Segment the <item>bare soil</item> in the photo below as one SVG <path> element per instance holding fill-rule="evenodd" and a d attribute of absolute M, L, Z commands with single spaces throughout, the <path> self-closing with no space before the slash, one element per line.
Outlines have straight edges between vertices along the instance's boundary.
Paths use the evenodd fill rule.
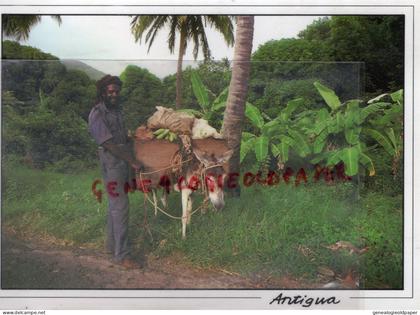
<path fill-rule="evenodd" d="M 247 289 L 270 288 L 274 289 L 285 288 L 313 288 L 317 285 L 305 283 L 301 280 L 284 277 L 278 278 L 258 275 L 248 278 L 227 270 L 198 268 L 187 264 L 180 254 L 174 254 L 168 257 L 157 257 L 151 254 L 144 257 L 142 269 L 128 270 L 112 262 L 110 256 L 98 250 L 58 244 L 44 239 L 33 237 L 29 238 L 3 229 L 2 237 L 1 262 L 1 283 L 2 289 L 175 289 Z"/>

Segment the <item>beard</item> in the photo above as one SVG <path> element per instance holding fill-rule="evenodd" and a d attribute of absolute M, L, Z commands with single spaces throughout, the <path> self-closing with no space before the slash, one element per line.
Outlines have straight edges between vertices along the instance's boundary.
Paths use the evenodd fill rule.
<path fill-rule="evenodd" d="M 105 105 L 109 107 L 117 107 L 119 104 L 120 99 L 117 95 L 117 97 L 105 97 L 104 100 Z"/>

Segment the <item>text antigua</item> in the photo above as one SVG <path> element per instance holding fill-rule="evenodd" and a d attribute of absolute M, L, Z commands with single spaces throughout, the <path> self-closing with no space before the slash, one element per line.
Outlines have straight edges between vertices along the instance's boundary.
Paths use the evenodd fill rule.
<path fill-rule="evenodd" d="M 251 172 L 247 172 L 243 174 L 242 179 L 239 173 L 232 173 L 216 175 L 209 173 L 204 176 L 204 181 L 207 189 L 212 193 L 216 188 L 216 186 L 220 188 L 235 189 L 242 183 L 244 187 L 249 187 L 255 185 L 273 186 L 278 185 L 282 180 L 286 184 L 294 183 L 297 187 L 301 182 L 308 183 L 308 177 L 304 169 L 301 167 L 295 175 L 294 170 L 288 166 L 282 174 L 275 171 L 269 171 L 266 173 L 258 172 L 255 174 Z M 178 190 L 188 189 L 195 191 L 202 187 L 202 183 L 199 177 L 194 175 L 187 180 L 184 176 L 180 176 L 174 183 L 169 176 L 164 175 L 160 178 L 159 183 L 157 188 L 165 189 L 167 193 L 170 193 L 172 185 L 176 185 Z M 312 181 L 316 182 L 323 178 L 327 183 L 331 183 L 336 180 L 348 181 L 352 178 L 344 174 L 344 166 L 336 166 L 334 170 L 324 167 L 316 166 Z M 138 190 L 147 193 L 151 191 L 152 183 L 150 179 L 134 179 L 129 182 L 124 183 L 123 190 L 125 194 Z M 110 197 L 118 197 L 118 181 L 108 181 L 106 185 L 106 191 Z M 98 201 L 101 202 L 103 193 L 102 190 L 98 189 L 98 185 L 102 184 L 102 180 L 96 179 L 92 185 L 92 191 Z M 294 177 L 294 181 L 292 181 L 291 177 Z"/>
<path fill-rule="evenodd" d="M 337 299 L 335 298 L 337 297 L 327 297 L 329 298 L 321 297 L 314 298 L 310 297 L 307 297 L 307 295 L 302 296 L 298 295 L 291 297 L 284 295 L 283 297 L 283 293 L 280 293 L 279 295 L 272 300 L 269 304 L 273 304 L 277 302 L 278 305 L 286 305 L 284 304 L 291 305 L 299 305 L 303 307 L 310 307 L 313 305 L 335 304 L 339 304 L 341 301 Z"/>

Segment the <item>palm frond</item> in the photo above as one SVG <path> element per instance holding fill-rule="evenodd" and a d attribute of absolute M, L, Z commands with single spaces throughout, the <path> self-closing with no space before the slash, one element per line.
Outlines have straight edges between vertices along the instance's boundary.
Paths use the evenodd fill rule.
<path fill-rule="evenodd" d="M 210 27 L 213 27 L 222 34 L 228 46 L 233 46 L 234 42 L 234 29 L 232 21 L 235 18 L 227 16 L 209 15 L 210 16 L 205 16 L 205 21 L 209 23 Z"/>
<path fill-rule="evenodd" d="M 163 16 L 159 16 L 154 22 L 146 36 L 146 42 L 149 42 L 148 51 L 150 51 L 151 45 L 152 45 L 157 34 L 164 26 L 167 21 L 169 17 L 170 16 L 164 15 Z"/>
<path fill-rule="evenodd" d="M 136 42 L 141 42 L 143 36 L 146 34 L 145 40 L 148 44 L 149 51 L 159 31 L 163 28 L 165 24 L 169 24 L 170 29 L 167 41 L 170 52 L 173 53 L 175 48 L 177 32 L 182 32 L 184 37 L 186 38 L 184 50 L 185 52 L 188 40 L 192 40 L 194 44 L 193 53 L 195 59 L 197 58 L 199 49 L 201 47 L 205 59 L 209 59 L 211 55 L 209 46 L 205 30 L 205 26 L 213 27 L 223 35 L 225 40 L 228 45 L 233 45 L 234 41 L 233 26 L 234 16 L 223 16 L 211 15 L 207 16 L 197 15 L 157 15 L 153 16 L 132 16 L 131 27 L 132 32 L 135 38 Z"/>
<path fill-rule="evenodd" d="M 176 34 L 178 27 L 178 21 L 176 17 L 172 17 L 171 19 L 170 26 L 170 30 L 168 36 L 168 45 L 170 52 L 170 53 L 174 53 L 176 38 Z"/>
<path fill-rule="evenodd" d="M 62 20 L 60 15 L 52 15 L 51 18 L 55 20 L 56 20 L 56 21 L 60 27 L 61 23 L 62 25 Z"/>
<path fill-rule="evenodd" d="M 198 22 L 198 32 L 200 39 L 201 46 L 204 57 L 206 60 L 210 59 L 211 55 L 211 54 L 205 30 L 201 18 L 200 19 Z M 198 42 L 197 45 L 197 53 L 198 51 Z M 197 55 L 194 55 L 195 58 L 197 58 Z"/>
<path fill-rule="evenodd" d="M 190 38 L 191 36 L 194 44 L 193 53 L 194 59 L 197 59 L 199 48 L 199 43 L 200 41 L 199 36 L 199 32 L 195 30 L 190 30 Z"/>
<path fill-rule="evenodd" d="M 2 23 L 3 33 L 5 36 L 12 37 L 19 41 L 20 40 L 27 40 L 29 37 L 29 33 L 32 27 L 41 21 L 41 16 L 37 15 L 3 15 L 2 19 Z"/>
<path fill-rule="evenodd" d="M 131 31 L 135 38 L 135 41 L 141 43 L 142 37 L 144 33 L 150 26 L 155 20 L 158 16 L 136 16 L 132 19 L 131 24 Z"/>

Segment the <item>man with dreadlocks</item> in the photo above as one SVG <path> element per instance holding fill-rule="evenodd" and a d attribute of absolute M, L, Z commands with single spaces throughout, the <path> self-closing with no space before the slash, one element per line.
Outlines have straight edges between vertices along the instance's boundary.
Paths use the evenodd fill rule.
<path fill-rule="evenodd" d="M 141 166 L 136 160 L 133 154 L 132 148 L 124 124 L 119 99 L 119 94 L 121 89 L 122 83 L 117 76 L 106 75 L 96 83 L 97 93 L 96 105 L 92 109 L 89 116 L 89 132 L 100 147 L 98 151 L 104 184 L 107 190 L 108 194 L 107 237 L 106 245 L 108 252 L 113 254 L 115 262 L 127 268 L 140 268 L 139 264 L 130 256 L 130 252 L 128 240 L 128 196 L 124 189 L 124 185 L 129 182 L 129 166 L 139 170 Z"/>

